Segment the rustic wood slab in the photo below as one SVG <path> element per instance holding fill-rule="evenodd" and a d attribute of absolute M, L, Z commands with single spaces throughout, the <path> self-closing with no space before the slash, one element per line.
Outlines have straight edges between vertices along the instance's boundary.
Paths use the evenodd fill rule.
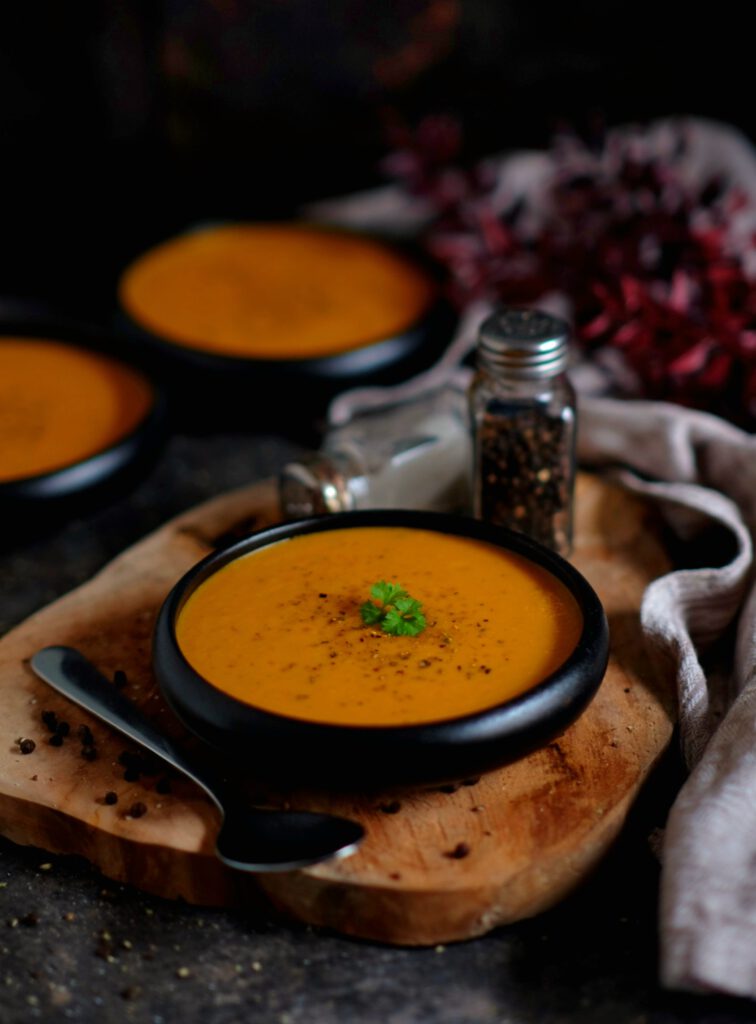
<path fill-rule="evenodd" d="M 349 859 L 282 874 L 246 876 L 225 869 L 212 854 L 217 815 L 207 799 L 188 782 L 173 779 L 168 793 L 162 775 L 126 780 L 119 758 L 129 744 L 48 688 L 28 668 L 28 658 L 49 643 L 78 646 L 105 674 L 126 673 L 125 691 L 166 733 L 186 736 L 158 694 L 150 668 L 152 628 L 160 602 L 180 575 L 219 542 L 274 520 L 278 513 L 272 484 L 259 484 L 219 497 L 175 519 L 121 555 L 87 583 L 29 618 L 0 641 L 0 705 L 3 709 L 0 748 L 0 832 L 16 842 L 84 856 L 109 877 L 165 897 L 212 905 L 255 905 L 261 897 L 300 920 L 359 936 L 400 944 L 430 944 L 468 938 L 552 906 L 587 875 L 615 837 L 642 782 L 671 739 L 674 716 L 673 683 L 652 670 L 643 648 L 637 612 L 644 586 L 669 567 L 647 506 L 598 478 L 582 476 L 578 484 L 575 563 L 594 585 L 606 606 L 612 636 L 610 666 L 598 694 L 583 716 L 554 742 L 517 763 L 455 786 L 375 795 L 300 792 L 259 795 L 268 802 L 331 810 L 362 821 L 369 834 L 358 853 Z M 41 712 L 52 711 L 72 727 L 61 746 L 51 746 Z M 83 756 L 79 728 L 86 724 L 94 735 L 95 760 Z M 22 755 L 17 740 L 34 739 L 34 752 Z M 140 817 L 128 813 L 139 802 L 147 809 Z M 104 801 L 108 792 L 117 794 L 117 804 Z"/>

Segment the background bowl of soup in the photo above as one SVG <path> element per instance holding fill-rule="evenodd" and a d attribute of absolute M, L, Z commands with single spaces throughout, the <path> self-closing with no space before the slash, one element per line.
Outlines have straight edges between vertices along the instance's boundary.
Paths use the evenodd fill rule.
<path fill-rule="evenodd" d="M 160 451 L 166 433 L 166 411 L 161 391 L 143 370 L 116 355 L 105 335 L 39 321 L 34 323 L 4 323 L 0 328 L 0 510 L 22 526 L 81 509 L 84 504 L 107 497 L 136 481 Z"/>
<path fill-rule="evenodd" d="M 257 408 L 292 411 L 291 402 L 298 403 L 297 410 L 322 407 L 325 400 L 338 390 L 364 383 L 388 383 L 409 374 L 431 361 L 450 337 L 454 319 L 428 266 L 395 245 L 362 234 L 299 222 L 209 224 L 168 240 L 140 255 L 122 273 L 118 286 L 118 306 L 133 332 L 152 343 L 156 358 L 171 370 L 177 408 L 195 417 L 202 411 L 227 418 L 235 411 L 243 421 Z"/>
<path fill-rule="evenodd" d="M 431 783 L 469 776 L 522 756 L 562 731 L 587 705 L 602 680 L 608 657 L 608 627 L 600 601 L 584 577 L 564 559 L 522 535 L 470 519 L 435 513 L 382 510 L 339 514 L 271 527 L 207 558 L 181 579 L 163 604 L 156 626 L 153 663 L 163 694 L 184 725 L 216 749 L 235 758 L 248 773 L 308 784 L 316 780 L 342 786 Z M 378 581 L 402 587 L 420 606 L 425 625 L 416 635 L 404 635 L 396 616 L 414 629 L 415 606 L 397 599 L 392 622 L 399 634 L 388 633 L 374 617 L 390 611 L 370 591 Z M 362 612 L 368 602 L 377 612 Z"/>

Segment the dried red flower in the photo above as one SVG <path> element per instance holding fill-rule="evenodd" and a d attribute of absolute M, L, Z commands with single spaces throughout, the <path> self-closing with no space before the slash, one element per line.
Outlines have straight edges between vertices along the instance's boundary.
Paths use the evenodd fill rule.
<path fill-rule="evenodd" d="M 613 382 L 618 390 L 704 408 L 748 426 L 756 426 L 756 285 L 747 272 L 747 259 L 756 260 L 756 235 L 740 230 L 749 199 L 737 185 L 721 176 L 690 185 L 681 172 L 688 142 L 681 127 L 663 153 L 641 132 L 614 133 L 592 149 L 567 132 L 556 138 L 551 152 L 552 170 L 536 210 L 526 196 L 503 203 L 494 191 L 495 178 L 485 166 L 455 166 L 460 138 L 447 121 L 435 121 L 402 138 L 402 148 L 387 164 L 412 190 L 430 201 L 436 214 L 424 240 L 431 255 L 448 270 L 450 294 L 460 306 L 480 296 L 512 304 L 533 304 L 548 291 L 561 291 L 572 303 L 576 337 L 583 350 L 601 363 L 623 367 Z"/>

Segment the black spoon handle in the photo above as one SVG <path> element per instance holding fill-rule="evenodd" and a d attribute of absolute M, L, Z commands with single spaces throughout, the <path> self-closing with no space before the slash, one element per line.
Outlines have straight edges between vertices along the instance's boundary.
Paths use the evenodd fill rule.
<path fill-rule="evenodd" d="M 223 812 L 223 806 L 219 790 L 220 782 L 208 778 L 205 771 L 200 772 L 172 742 L 151 724 L 147 718 L 76 649 L 63 646 L 49 646 L 34 654 L 31 660 L 31 667 L 40 677 L 57 691 L 87 710 L 188 777 L 202 788 Z"/>

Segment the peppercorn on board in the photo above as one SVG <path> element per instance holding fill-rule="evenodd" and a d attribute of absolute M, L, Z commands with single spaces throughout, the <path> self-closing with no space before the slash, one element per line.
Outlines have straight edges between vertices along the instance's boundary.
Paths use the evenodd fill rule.
<path fill-rule="evenodd" d="M 304 791 L 276 793 L 250 782 L 251 795 L 263 803 L 332 811 L 362 821 L 368 836 L 354 857 L 284 874 L 243 875 L 224 868 L 212 853 L 219 817 L 207 798 L 191 784 L 162 770 L 114 732 L 52 691 L 33 674 L 27 663 L 34 651 L 54 643 L 78 647 L 167 733 L 191 743 L 157 692 L 150 666 L 152 629 L 160 603 L 177 579 L 212 547 L 277 519 L 275 488 L 266 482 L 219 497 L 173 520 L 119 556 L 90 581 L 29 618 L 0 640 L 0 686 L 5 742 L 0 745 L 0 832 L 12 840 L 58 853 L 82 855 L 107 876 L 161 896 L 210 905 L 272 905 L 302 921 L 389 943 L 419 945 L 465 939 L 549 908 L 584 879 L 615 838 L 642 783 L 670 741 L 674 720 L 674 680 L 651 666 L 643 647 L 638 612 L 644 586 L 669 567 L 649 506 L 599 478 L 583 475 L 578 479 L 575 563 L 603 598 L 612 634 L 610 661 L 603 684 L 587 711 L 555 741 L 516 763 L 455 785 L 367 795 Z"/>

